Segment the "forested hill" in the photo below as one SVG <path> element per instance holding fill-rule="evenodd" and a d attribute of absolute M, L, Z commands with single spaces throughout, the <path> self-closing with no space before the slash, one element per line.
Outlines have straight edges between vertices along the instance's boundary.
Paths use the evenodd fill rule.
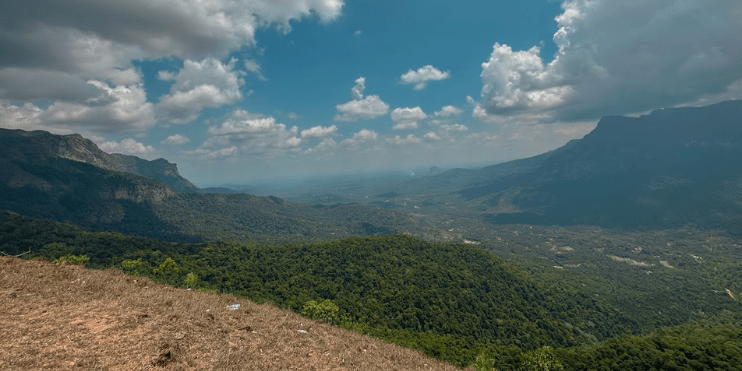
<path fill-rule="evenodd" d="M 336 315 L 326 320 L 407 346 L 423 350 L 428 354 L 463 366 L 470 364 L 481 350 L 488 347 L 515 346 L 530 349 L 545 345 L 564 346 L 587 344 L 636 329 L 635 323 L 602 300 L 583 294 L 557 282 L 541 284 L 522 271 L 479 248 L 465 245 L 431 243 L 403 235 L 357 238 L 311 244 L 273 246 L 220 242 L 204 244 L 178 244 L 108 232 L 87 232 L 72 225 L 29 219 L 4 213 L 0 232 L 0 250 L 8 254 L 16 254 L 31 250 L 32 254 L 54 259 L 69 255 L 88 256 L 92 267 L 113 267 L 175 285 L 183 286 L 191 274 L 191 286 L 228 293 L 260 301 L 269 301 L 279 306 L 299 311 L 309 303 L 329 300 L 339 308 Z"/>

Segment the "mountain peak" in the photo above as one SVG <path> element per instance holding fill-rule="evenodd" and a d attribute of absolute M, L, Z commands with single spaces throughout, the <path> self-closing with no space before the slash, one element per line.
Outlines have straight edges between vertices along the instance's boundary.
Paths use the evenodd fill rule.
<path fill-rule="evenodd" d="M 57 135 L 44 131 L 31 131 L 0 129 L 0 143 L 5 145 L 5 156 L 14 159 L 40 159 L 60 158 L 89 164 L 105 170 L 115 171 L 128 173 L 159 181 L 176 191 L 183 192 L 200 192 L 199 188 L 181 176 L 175 164 L 161 158 L 156 160 L 150 161 L 134 156 L 114 153 L 110 154 L 103 151 L 93 142 L 78 134 L 62 135 Z"/>

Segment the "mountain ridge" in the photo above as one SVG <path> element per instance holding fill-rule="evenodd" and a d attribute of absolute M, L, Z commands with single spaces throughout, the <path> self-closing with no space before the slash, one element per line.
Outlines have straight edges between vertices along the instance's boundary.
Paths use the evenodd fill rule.
<path fill-rule="evenodd" d="M 357 204 L 325 206 L 289 203 L 275 196 L 260 197 L 242 193 L 229 195 L 211 193 L 201 190 L 179 175 L 176 165 L 163 159 L 148 161 L 132 156 L 105 153 L 91 141 L 78 135 L 59 136 L 42 131 L 4 130 L 0 131 L 0 208 L 14 211 L 31 217 L 75 222 L 89 228 L 118 230 L 122 232 L 181 241 L 198 241 L 215 239 L 256 240 L 268 242 L 323 238 L 334 239 L 352 235 L 407 232 L 419 223 L 410 216 Z"/>
<path fill-rule="evenodd" d="M 123 172 L 141 176 L 162 182 L 173 190 L 181 192 L 200 192 L 199 188 L 180 175 L 176 165 L 162 158 L 150 161 L 134 156 L 116 153 L 110 154 L 103 151 L 93 142 L 78 134 L 62 135 L 57 135 L 41 130 L 32 131 L 0 129 L 0 144 L 14 144 L 5 146 L 4 150 L 1 154 L 3 158 L 17 160 L 25 158 L 32 158 L 38 160 L 48 159 L 56 157 L 89 164 L 105 170 Z"/>
<path fill-rule="evenodd" d="M 640 117 L 607 116 L 602 119 L 594 130 L 583 138 L 549 153 L 531 158 L 541 160 L 537 166 L 491 179 L 487 184 L 462 189 L 457 192 L 465 199 L 477 201 L 489 207 L 487 218 L 494 223 L 567 224 L 588 224 L 619 227 L 683 225 L 688 223 L 709 226 L 733 227 L 742 221 L 738 216 L 742 210 L 739 185 L 742 178 L 742 124 L 742 101 L 730 101 L 704 107 L 661 109 Z M 513 163 L 494 165 L 503 168 Z M 497 210 L 501 204 L 509 207 Z"/>

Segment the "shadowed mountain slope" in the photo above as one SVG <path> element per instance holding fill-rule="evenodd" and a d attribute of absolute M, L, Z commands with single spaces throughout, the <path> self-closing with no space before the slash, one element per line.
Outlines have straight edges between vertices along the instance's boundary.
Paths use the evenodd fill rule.
<path fill-rule="evenodd" d="M 742 101 L 729 101 L 706 107 L 664 109 L 636 118 L 613 116 L 603 118 L 593 132 L 555 151 L 536 157 L 477 170 L 467 178 L 469 185 L 458 192 L 465 199 L 478 202 L 488 208 L 486 218 L 496 223 L 565 224 L 586 224 L 625 228 L 674 226 L 688 224 L 710 227 L 738 228 L 742 221 Z M 494 173 L 486 184 L 482 184 L 488 173 Z M 521 166 L 528 159 L 533 167 Z M 504 171 L 515 167 L 517 171 Z"/>
<path fill-rule="evenodd" d="M 162 158 L 151 161 L 145 160 L 138 157 L 120 154 L 109 154 L 101 150 L 91 141 L 77 134 L 60 136 L 43 131 L 29 131 L 0 129 L 0 156 L 4 161 L 40 162 L 55 159 L 66 159 L 92 165 L 105 170 L 129 173 L 162 182 L 170 188 L 179 192 L 198 192 L 200 189 L 184 178 L 180 176 L 176 165 Z"/>

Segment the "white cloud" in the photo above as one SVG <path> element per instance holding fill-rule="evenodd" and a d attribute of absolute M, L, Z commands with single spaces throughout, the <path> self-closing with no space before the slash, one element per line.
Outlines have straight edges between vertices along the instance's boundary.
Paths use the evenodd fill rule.
<path fill-rule="evenodd" d="M 431 65 L 427 65 L 415 71 L 411 70 L 401 76 L 400 81 L 403 84 L 415 84 L 414 90 L 420 90 L 424 89 L 429 81 L 437 81 L 447 79 L 450 75 L 450 71 L 442 72 Z"/>
<path fill-rule="evenodd" d="M 106 141 L 98 145 L 99 148 L 105 152 L 112 153 L 119 153 L 137 156 L 147 156 L 156 153 L 156 149 L 151 146 L 147 146 L 131 138 L 127 138 L 119 142 L 113 141 Z"/>
<path fill-rule="evenodd" d="M 442 139 L 436 134 L 437 133 L 431 131 L 431 132 L 426 133 L 424 136 L 425 139 L 435 140 L 437 141 Z"/>
<path fill-rule="evenodd" d="M 437 117 L 447 117 L 451 116 L 460 115 L 463 111 L 460 109 L 454 106 L 449 105 L 447 106 L 442 107 L 441 111 L 438 111 L 433 114 Z"/>
<path fill-rule="evenodd" d="M 324 152 L 332 149 L 336 147 L 337 146 L 337 142 L 331 138 L 326 138 L 316 146 L 314 148 L 310 148 L 305 151 L 305 153 Z"/>
<path fill-rule="evenodd" d="M 398 108 L 394 109 L 391 113 L 391 119 L 396 123 L 393 128 L 395 130 L 403 130 L 414 129 L 418 127 L 418 121 L 425 119 L 427 116 L 420 107 L 409 108 L 408 106 L 404 108 Z"/>
<path fill-rule="evenodd" d="M 160 142 L 161 144 L 170 145 L 180 145 L 185 144 L 190 142 L 189 138 L 183 135 L 179 134 L 175 134 L 170 136 Z"/>
<path fill-rule="evenodd" d="M 357 142 L 367 142 L 374 141 L 378 139 L 378 135 L 375 131 L 366 129 L 362 129 L 362 130 L 354 134 L 352 138 L 351 139 Z"/>
<path fill-rule="evenodd" d="M 91 80 L 87 83 L 94 88 L 99 94 L 81 103 L 71 103 L 58 101 L 43 110 L 29 102 L 21 105 L 9 104 L 1 104 L 0 115 L 0 121 L 6 127 L 23 128 L 28 130 L 33 128 L 47 130 L 57 133 L 113 133 L 145 130 L 155 124 L 153 107 L 151 103 L 146 102 L 146 94 L 141 84 L 130 86 L 118 86 L 112 87 L 101 81 Z"/>
<path fill-rule="evenodd" d="M 468 127 L 462 124 L 454 124 L 452 125 L 446 124 L 440 126 L 441 129 L 447 131 L 467 131 Z"/>
<path fill-rule="evenodd" d="M 403 138 L 398 135 L 397 135 L 393 138 L 386 138 L 386 142 L 393 145 L 403 145 L 418 144 L 422 142 L 422 139 L 417 137 L 416 136 L 412 134 L 408 134 L 407 136 Z"/>
<path fill-rule="evenodd" d="M 308 138 L 315 137 L 319 138 L 328 136 L 332 135 L 337 132 L 337 125 L 333 125 L 329 127 L 316 126 L 309 129 L 303 130 L 301 132 L 301 138 Z"/>
<path fill-rule="evenodd" d="M 169 94 L 161 97 L 159 107 L 164 110 L 172 123 L 187 123 L 196 119 L 204 107 L 215 108 L 235 103 L 243 97 L 240 88 L 244 83 L 240 71 L 234 70 L 237 59 L 232 59 L 226 65 L 213 58 L 207 58 L 199 62 L 185 59 L 183 68 L 177 74 L 167 71 L 159 73 L 159 78 L 168 81 L 174 81 Z"/>
<path fill-rule="evenodd" d="M 275 118 L 252 114 L 243 110 L 235 110 L 221 125 L 209 127 L 207 132 L 211 136 L 198 148 L 203 149 L 237 147 L 242 154 L 263 155 L 274 155 L 298 149 L 302 141 L 298 136 L 298 128 L 295 126 L 289 129 L 283 124 L 276 122 Z"/>
<path fill-rule="evenodd" d="M 496 43 L 488 61 L 483 63 L 481 100 L 473 115 L 485 121 L 501 122 L 506 117 L 516 117 L 520 120 L 547 122 L 592 119 L 605 115 L 641 112 L 656 108 L 687 104 L 709 94 L 720 94 L 719 99 L 732 98 L 727 94 L 732 84 L 742 78 L 742 59 L 734 57 L 742 54 L 742 21 L 742 2 L 731 0 L 708 1 L 698 0 L 658 0 L 649 2 L 641 0 L 612 1 L 602 0 L 564 0 L 562 4 L 563 13 L 557 17 L 558 28 L 552 40 L 559 50 L 549 63 L 541 59 L 539 47 L 514 52 L 510 46 Z"/>
<path fill-rule="evenodd" d="M 533 47 L 527 51 L 513 52 L 509 46 L 496 43 L 489 61 L 482 64 L 483 71 L 481 76 L 484 83 L 482 90 L 482 95 L 485 100 L 484 105 L 499 112 L 506 112 L 512 110 L 535 109 L 552 107 L 563 103 L 572 91 L 571 85 L 557 85 L 561 83 L 561 77 L 552 71 L 547 71 L 539 55 L 541 48 Z"/>
<path fill-rule="evenodd" d="M 262 70 L 260 65 L 257 61 L 249 59 L 245 60 L 244 61 L 244 65 L 247 70 L 251 72 L 257 76 L 259 80 L 263 81 L 267 81 L 267 78 L 263 75 Z"/>
<path fill-rule="evenodd" d="M 344 140 L 340 143 L 346 147 L 357 148 L 357 146 L 361 144 L 368 143 L 376 142 L 379 138 L 379 134 L 375 131 L 366 129 L 362 129 L 362 130 L 356 133 L 350 138 Z"/>
<path fill-rule="evenodd" d="M 356 80 L 356 84 L 351 90 L 351 94 L 352 100 L 346 103 L 337 105 L 336 108 L 339 113 L 334 118 L 335 121 L 355 122 L 361 119 L 371 119 L 382 116 L 387 114 L 389 108 L 388 104 L 382 101 L 378 95 L 373 95 L 364 97 L 363 92 L 365 89 L 365 78 L 361 77 Z"/>
<path fill-rule="evenodd" d="M 228 158 L 234 158 L 239 155 L 239 151 L 236 146 L 232 146 L 219 149 L 212 150 L 201 148 L 191 151 L 186 152 L 186 154 L 195 155 L 205 160 L 212 160 Z"/>

